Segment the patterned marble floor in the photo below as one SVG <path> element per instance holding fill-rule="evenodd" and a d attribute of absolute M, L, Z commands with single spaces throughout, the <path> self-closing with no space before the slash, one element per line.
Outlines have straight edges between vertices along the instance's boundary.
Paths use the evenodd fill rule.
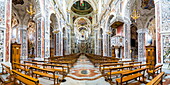
<path fill-rule="evenodd" d="M 63 82 L 59 85 L 110 85 L 109 83 L 105 81 L 104 77 L 101 76 L 101 73 L 100 73 L 98 68 L 94 67 L 94 66 L 89 60 L 86 56 L 82 55 L 81 55 L 78 60 L 70 70 L 70 72 L 66 78 L 65 77 L 66 81 L 67 82 Z M 170 85 L 170 67 L 169 69 L 167 65 L 164 65 L 163 67 L 163 71 L 167 74 L 164 78 L 163 81 L 163 85 Z M 45 85 L 53 85 L 53 80 L 51 79 L 46 78 L 40 77 L 42 78 L 38 78 L 40 82 L 40 84 Z M 128 82 L 128 85 L 146 85 L 146 83 L 142 83 L 134 80 Z M 9 63 L 3 63 L 9 66 L 11 66 L 11 64 Z M 145 79 L 146 82 L 148 82 L 151 80 Z M 0 73 L 2 70 L 1 65 L 0 67 Z M 3 77 L 5 78 L 6 76 L 4 75 Z M 114 81 L 115 81 L 115 79 L 111 80 Z M 11 85 L 13 84 L 9 84 L 7 85 Z M 147 77 L 147 72 L 146 75 Z M 115 85 L 114 83 L 113 85 Z"/>
<path fill-rule="evenodd" d="M 109 83 L 105 81 L 104 76 L 103 78 L 98 68 L 95 68 L 94 66 L 89 60 L 86 56 L 82 55 L 81 55 L 78 60 L 70 70 L 70 72 L 66 78 L 65 77 L 66 81 L 66 82 L 60 84 L 63 85 L 110 85 Z"/>

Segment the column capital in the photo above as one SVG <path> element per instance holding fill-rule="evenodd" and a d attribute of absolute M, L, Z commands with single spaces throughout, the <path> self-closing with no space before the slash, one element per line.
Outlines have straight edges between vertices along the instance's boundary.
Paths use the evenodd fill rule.
<path fill-rule="evenodd" d="M 150 31 L 146 28 L 142 29 L 138 29 L 137 32 L 138 33 L 148 33 Z"/>

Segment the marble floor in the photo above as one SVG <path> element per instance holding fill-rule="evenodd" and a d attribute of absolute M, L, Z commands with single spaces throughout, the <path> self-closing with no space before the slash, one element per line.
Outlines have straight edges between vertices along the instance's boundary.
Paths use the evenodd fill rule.
<path fill-rule="evenodd" d="M 77 61 L 70 70 L 70 71 L 66 78 L 65 76 L 66 81 L 65 82 L 61 82 L 61 84 L 59 85 L 110 85 L 110 83 L 106 82 L 104 77 L 102 77 L 102 76 L 98 68 L 99 67 L 94 67 L 94 66 L 89 60 L 86 56 L 82 55 L 81 55 Z M 164 63 L 163 70 L 166 74 L 166 76 L 165 76 L 163 81 L 163 85 L 170 85 L 170 68 L 165 64 Z M 49 80 L 48 78 L 42 77 L 40 79 L 39 77 L 40 84 L 45 85 L 53 85 L 53 80 L 51 79 Z M 146 83 L 143 83 L 132 80 L 132 81 L 127 82 L 130 83 L 127 85 L 146 85 Z M 3 63 L 9 66 L 11 66 L 11 64 L 9 63 Z M 147 82 L 151 81 L 146 78 L 145 81 Z M 0 66 L 0 68 L 0 73 L 2 70 Z M 147 72 L 145 75 L 147 76 Z M 5 76 L 6 75 L 2 76 L 5 77 Z M 115 79 L 112 80 L 115 81 Z M 10 83 L 9 85 L 11 85 Z M 115 85 L 114 83 L 113 85 Z"/>
<path fill-rule="evenodd" d="M 98 68 L 95 68 L 94 66 L 89 60 L 86 56 L 82 55 L 81 55 L 78 60 L 70 70 L 70 72 L 66 78 L 64 78 L 68 81 L 61 83 L 61 85 L 110 85 L 109 83 L 105 81 L 104 76 L 103 78 Z"/>

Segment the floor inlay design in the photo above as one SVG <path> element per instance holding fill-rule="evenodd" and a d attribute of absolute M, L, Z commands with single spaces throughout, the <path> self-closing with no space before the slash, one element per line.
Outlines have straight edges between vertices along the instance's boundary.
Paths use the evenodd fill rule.
<path fill-rule="evenodd" d="M 77 63 L 74 64 L 74 67 L 70 69 L 70 74 L 68 74 L 68 77 L 78 80 L 94 80 L 99 78 L 102 77 L 102 76 L 98 68 L 95 68 L 93 65 L 86 56 L 82 55 L 81 55 L 78 60 Z"/>

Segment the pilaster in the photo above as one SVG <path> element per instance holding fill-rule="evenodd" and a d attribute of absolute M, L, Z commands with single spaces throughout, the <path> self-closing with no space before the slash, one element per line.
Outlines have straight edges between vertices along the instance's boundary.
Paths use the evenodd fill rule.
<path fill-rule="evenodd" d="M 4 0 L 6 1 L 5 6 L 6 10 L 5 8 L 6 12 L 5 14 L 6 18 L 5 16 L 6 20 L 5 18 L 6 22 L 5 20 L 6 26 L 6 36 L 5 34 L 6 37 L 5 44 L 6 42 L 5 47 L 6 52 L 5 55 L 5 60 L 6 62 L 10 61 L 10 55 L 11 51 L 10 53 L 11 45 L 10 47 L 11 43 L 11 40 L 10 42 L 11 38 L 11 20 L 12 16 L 11 18 L 12 12 L 11 13 L 12 7 L 12 0 Z"/>
<path fill-rule="evenodd" d="M 145 49 L 145 34 L 149 33 L 148 32 L 148 29 L 139 29 L 137 30 L 138 34 L 138 61 L 142 61 L 140 62 L 146 63 L 146 57 L 145 52 L 146 54 Z"/>
<path fill-rule="evenodd" d="M 130 27 L 130 23 L 125 23 L 123 27 L 124 27 L 124 55 L 123 59 L 127 60 L 131 60 L 131 52 L 130 54 L 131 46 L 131 38 Z"/>

